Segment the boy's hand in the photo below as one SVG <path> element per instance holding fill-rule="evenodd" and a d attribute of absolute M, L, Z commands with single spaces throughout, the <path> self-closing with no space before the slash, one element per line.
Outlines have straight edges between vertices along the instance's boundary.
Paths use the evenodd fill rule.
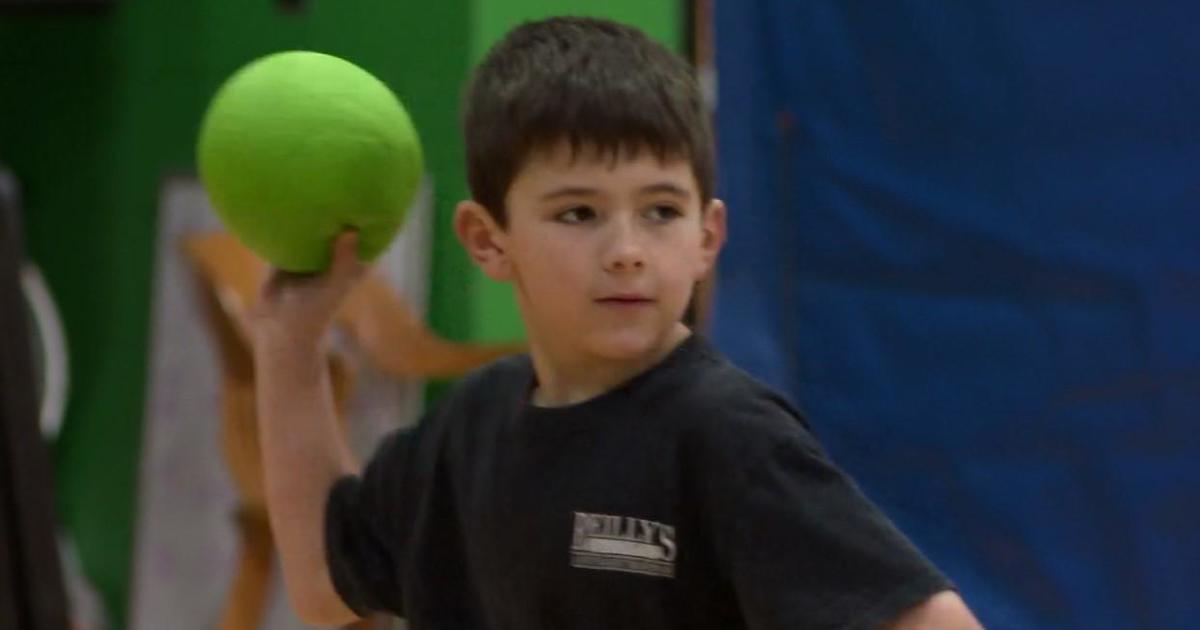
<path fill-rule="evenodd" d="M 319 274 L 300 274 L 273 270 L 261 289 L 260 296 L 251 313 L 251 324 L 256 343 L 267 341 L 312 348 L 320 343 L 345 297 L 364 275 L 368 267 L 357 258 L 358 234 L 352 230 L 339 235 L 333 244 L 332 261 L 329 269 Z"/>

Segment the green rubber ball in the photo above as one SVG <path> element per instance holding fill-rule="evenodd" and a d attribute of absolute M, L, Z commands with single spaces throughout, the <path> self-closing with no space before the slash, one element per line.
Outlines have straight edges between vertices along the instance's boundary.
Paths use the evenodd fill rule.
<path fill-rule="evenodd" d="M 201 125 L 197 153 L 200 176 L 215 210 L 227 228 L 252 250 L 279 269 L 295 272 L 317 272 L 328 268 L 332 241 L 349 227 L 359 231 L 359 259 L 369 262 L 384 252 L 400 228 L 422 177 L 422 155 L 418 136 L 403 105 L 385 84 L 354 64 L 333 56 L 305 50 L 272 54 L 249 63 L 230 77 L 214 96 Z"/>

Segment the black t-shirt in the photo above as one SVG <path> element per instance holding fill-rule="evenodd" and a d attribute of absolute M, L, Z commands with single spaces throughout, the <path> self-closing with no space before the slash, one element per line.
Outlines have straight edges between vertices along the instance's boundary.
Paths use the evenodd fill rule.
<path fill-rule="evenodd" d="M 678 628 L 769 629 L 872 628 L 951 585 L 824 454 L 799 411 L 729 363 L 704 340 L 694 335 L 655 367 L 610 392 L 571 407 L 541 408 L 528 403 L 534 376 L 528 356 L 503 359 L 467 377 L 417 428 L 392 434 L 381 445 L 361 477 L 344 477 L 332 489 L 326 513 L 327 550 L 332 580 L 345 602 L 360 614 L 382 609 L 408 618 L 411 629 L 475 628 L 525 630 Z"/>

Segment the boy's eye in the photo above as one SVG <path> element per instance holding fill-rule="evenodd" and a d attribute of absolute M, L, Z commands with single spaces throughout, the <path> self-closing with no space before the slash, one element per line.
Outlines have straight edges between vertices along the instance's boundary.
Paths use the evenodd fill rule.
<path fill-rule="evenodd" d="M 585 206 L 577 206 L 559 213 L 554 219 L 562 223 L 573 224 L 583 223 L 595 217 L 596 213 L 591 207 Z"/>
<path fill-rule="evenodd" d="M 655 205 L 647 210 L 647 217 L 651 220 L 657 222 L 667 222 L 682 215 L 682 213 L 677 207 L 669 205 Z"/>

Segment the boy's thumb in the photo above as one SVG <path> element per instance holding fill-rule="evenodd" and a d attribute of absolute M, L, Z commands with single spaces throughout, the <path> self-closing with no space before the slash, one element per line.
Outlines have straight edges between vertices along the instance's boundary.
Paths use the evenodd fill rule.
<path fill-rule="evenodd" d="M 353 230 L 347 230 L 338 235 L 334 245 L 333 258 L 330 273 L 335 276 L 356 276 L 365 266 L 359 259 L 357 251 L 359 242 L 359 234 Z"/>

